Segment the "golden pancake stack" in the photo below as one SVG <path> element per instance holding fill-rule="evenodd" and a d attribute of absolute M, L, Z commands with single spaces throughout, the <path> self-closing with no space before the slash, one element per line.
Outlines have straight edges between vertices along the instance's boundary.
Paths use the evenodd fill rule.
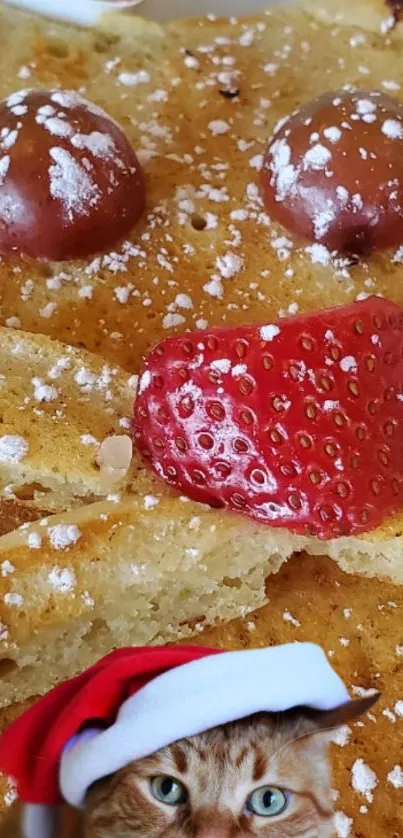
<path fill-rule="evenodd" d="M 382 0 L 361 0 L 355 4 L 325 0 L 277 6 L 259 17 L 240 19 L 193 18 L 161 26 L 135 17 L 107 15 L 96 30 L 80 29 L 0 6 L 0 98 L 26 88 L 73 89 L 100 106 L 120 124 L 142 163 L 146 180 L 147 210 L 128 238 L 111 251 L 82 261 L 57 263 L 13 256 L 0 261 L 0 528 L 0 699 L 4 725 L 26 700 L 79 671 L 115 646 L 170 641 L 190 635 L 231 649 L 304 638 L 322 642 L 346 682 L 357 691 L 380 687 L 385 697 L 372 716 L 345 732 L 345 748 L 335 744 L 338 836 L 403 836 L 402 800 L 403 680 L 402 588 L 403 514 L 395 515 L 373 533 L 324 541 L 255 523 L 239 515 L 197 504 L 167 488 L 150 470 L 128 439 L 141 358 L 160 338 L 210 326 L 265 322 L 378 294 L 403 305 L 402 249 L 374 253 L 356 263 L 294 238 L 268 218 L 259 191 L 259 177 L 268 140 L 280 120 L 317 95 L 349 85 L 403 96 L 403 28 Z M 4 809 L 14 801 L 13 788 L 4 781 Z M 241 621 L 209 629 L 217 621 L 237 617 Z M 248 614 L 269 599 L 263 610 Z"/>

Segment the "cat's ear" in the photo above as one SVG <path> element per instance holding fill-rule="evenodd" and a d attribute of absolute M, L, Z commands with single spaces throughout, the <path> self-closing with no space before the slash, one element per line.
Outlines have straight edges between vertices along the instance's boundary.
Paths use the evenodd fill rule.
<path fill-rule="evenodd" d="M 368 696 L 351 700 L 329 711 L 308 711 L 307 716 L 308 724 L 312 728 L 311 732 L 330 731 L 358 718 L 371 710 L 380 697 L 380 693 L 376 692 Z"/>

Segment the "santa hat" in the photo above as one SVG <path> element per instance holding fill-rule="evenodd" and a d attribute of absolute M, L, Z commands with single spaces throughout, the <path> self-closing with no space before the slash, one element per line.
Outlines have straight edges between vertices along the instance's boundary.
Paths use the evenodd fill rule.
<path fill-rule="evenodd" d="M 56 832 L 57 805 L 64 800 L 76 808 L 84 807 L 87 791 L 93 783 L 117 771 L 130 763 L 180 739 L 198 734 L 218 725 L 234 721 L 260 711 L 277 712 L 301 706 L 330 711 L 349 700 L 347 690 L 320 648 L 311 643 L 295 643 L 287 645 L 255 650 L 227 652 L 196 646 L 154 647 L 123 649 L 112 653 L 87 671 L 50 692 L 9 727 L 0 739 L 0 770 L 16 781 L 20 797 L 25 804 L 24 823 L 24 838 L 52 838 Z"/>

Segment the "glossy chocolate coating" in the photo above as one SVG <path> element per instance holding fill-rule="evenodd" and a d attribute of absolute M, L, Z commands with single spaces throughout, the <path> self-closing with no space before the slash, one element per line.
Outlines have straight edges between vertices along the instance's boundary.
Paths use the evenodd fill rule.
<path fill-rule="evenodd" d="M 62 260 L 85 257 L 114 246 L 121 237 L 127 234 L 142 214 L 145 203 L 145 187 L 140 164 L 121 127 L 99 108 L 71 91 L 34 90 L 15 93 L 0 105 L 0 248 L 2 254 L 16 252 L 39 258 Z"/>
<path fill-rule="evenodd" d="M 396 16 L 398 19 L 401 14 L 402 14 L 403 10 L 403 0 L 386 0 L 386 4 L 392 11 Z"/>
<path fill-rule="evenodd" d="M 263 195 L 269 215 L 294 234 L 347 254 L 358 254 L 403 244 L 403 105 L 388 95 L 373 91 L 330 92 L 312 101 L 294 114 L 277 129 L 267 151 L 262 176 Z"/>

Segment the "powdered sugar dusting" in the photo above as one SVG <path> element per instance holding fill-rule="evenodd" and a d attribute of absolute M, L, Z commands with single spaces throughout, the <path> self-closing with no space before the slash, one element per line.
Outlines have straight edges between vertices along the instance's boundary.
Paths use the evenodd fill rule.
<path fill-rule="evenodd" d="M 81 150 L 86 149 L 95 157 L 103 159 L 107 159 L 116 155 L 117 153 L 116 146 L 112 137 L 108 134 L 97 131 L 94 131 L 87 135 L 79 134 L 72 135 L 71 142 L 74 147 Z"/>
<path fill-rule="evenodd" d="M 11 779 L 13 778 L 8 778 L 7 783 L 7 790 L 4 797 L 4 803 L 6 807 L 12 806 L 18 798 L 18 794 L 17 787 L 16 783 Z"/>
<path fill-rule="evenodd" d="M 319 171 L 325 168 L 332 158 L 332 154 L 330 150 L 321 144 L 319 142 L 306 152 L 303 159 L 303 167 L 305 168 Z"/>
<path fill-rule="evenodd" d="M 102 196 L 99 187 L 80 163 L 76 161 L 68 151 L 61 147 L 53 147 L 50 151 L 50 157 L 55 162 L 49 167 L 50 187 L 50 192 L 53 198 L 61 201 L 65 212 L 70 221 L 74 219 L 74 215 L 83 215 L 88 214 L 89 210 L 100 202 Z"/>
<path fill-rule="evenodd" d="M 396 789 L 400 789 L 403 788 L 403 768 L 399 765 L 395 765 L 392 771 L 388 772 L 387 778 L 388 782 Z"/>
<path fill-rule="evenodd" d="M 285 139 L 281 138 L 274 141 L 269 150 L 269 154 L 271 158 L 270 167 L 273 174 L 272 182 L 274 182 L 276 187 L 276 200 L 282 201 L 295 192 L 297 183 L 298 171 L 295 166 L 291 163 L 291 148 Z"/>
<path fill-rule="evenodd" d="M 55 566 L 48 574 L 48 579 L 51 586 L 57 593 L 68 593 L 73 590 L 77 583 L 76 577 L 74 571 L 66 568 L 61 569 Z"/>
<path fill-rule="evenodd" d="M 381 130 L 384 135 L 389 139 L 394 140 L 398 140 L 403 138 L 403 127 L 402 123 L 396 120 L 390 119 L 386 119 L 382 125 Z"/>
<path fill-rule="evenodd" d="M 358 793 L 364 796 L 370 804 L 373 800 L 373 793 L 378 784 L 378 779 L 374 771 L 365 763 L 363 759 L 359 758 L 354 763 L 352 769 L 352 777 L 351 781 L 353 789 Z"/>
<path fill-rule="evenodd" d="M 32 382 L 34 389 L 34 397 L 36 401 L 41 402 L 52 402 L 58 398 L 58 393 L 57 389 L 53 386 L 45 383 L 42 378 L 38 377 L 33 377 Z"/>
<path fill-rule="evenodd" d="M 119 83 L 127 87 L 136 86 L 140 84 L 148 84 L 151 80 L 150 74 L 145 70 L 143 69 L 136 72 L 121 72 L 119 75 Z"/>
<path fill-rule="evenodd" d="M 148 510 L 155 508 L 159 503 L 159 498 L 156 497 L 151 495 L 147 495 L 144 497 L 143 504 L 145 509 Z"/>
<path fill-rule="evenodd" d="M 231 252 L 229 252 L 221 257 L 217 257 L 217 267 L 222 277 L 228 279 L 232 277 L 238 273 L 241 269 L 243 265 L 243 261 L 241 257 Z"/>
<path fill-rule="evenodd" d="M 150 385 L 152 381 L 152 377 L 150 371 L 146 370 L 141 376 L 139 380 L 138 387 L 138 392 L 140 396 L 143 393 L 147 390 Z"/>
<path fill-rule="evenodd" d="M 357 361 L 353 356 L 346 356 L 340 360 L 340 367 L 342 371 L 347 373 L 356 371 L 358 366 Z"/>
<path fill-rule="evenodd" d="M 19 463 L 27 455 L 29 450 L 29 446 L 26 440 L 20 436 L 8 434 L 0 437 L 0 463 L 13 464 Z"/>
<path fill-rule="evenodd" d="M 10 164 L 10 156 L 8 155 L 4 155 L 4 156 L 0 158 L 0 185 L 4 181 L 9 170 Z"/>
<path fill-rule="evenodd" d="M 225 134 L 230 130 L 229 124 L 223 120 L 214 120 L 209 123 L 208 127 L 211 132 L 214 136 L 217 136 Z"/>
<path fill-rule="evenodd" d="M 270 342 L 281 333 L 279 327 L 273 324 L 270 324 L 260 327 L 259 331 L 261 339 L 267 342 Z"/>
<path fill-rule="evenodd" d="M 348 838 L 350 837 L 353 824 L 353 819 L 348 817 L 343 811 L 339 811 L 335 813 L 334 819 L 334 823 L 336 831 L 338 838 Z"/>
<path fill-rule="evenodd" d="M 338 127 L 334 126 L 329 127 L 324 129 L 323 133 L 325 138 L 333 144 L 337 143 L 341 139 L 342 135 L 342 131 Z"/>
<path fill-rule="evenodd" d="M 4 604 L 8 606 L 22 607 L 24 603 L 24 600 L 22 595 L 15 592 L 6 593 L 3 598 Z"/>
<path fill-rule="evenodd" d="M 50 543 L 55 550 L 65 550 L 77 543 L 81 536 L 81 533 L 79 529 L 76 525 L 68 524 L 60 524 L 49 527 L 48 531 Z"/>
<path fill-rule="evenodd" d="M 335 744 L 341 747 L 345 747 L 349 742 L 351 738 L 352 732 L 351 728 L 347 725 L 343 725 L 343 726 L 335 730 L 332 736 L 331 741 Z"/>
<path fill-rule="evenodd" d="M 222 358 L 224 359 L 216 359 L 211 362 L 211 368 L 214 370 L 225 374 L 230 372 L 231 368 L 231 361 L 228 359 Z"/>
<path fill-rule="evenodd" d="M 30 533 L 29 532 L 27 540 L 28 546 L 31 549 L 40 549 L 42 545 L 42 539 L 38 533 L 34 531 Z"/>

